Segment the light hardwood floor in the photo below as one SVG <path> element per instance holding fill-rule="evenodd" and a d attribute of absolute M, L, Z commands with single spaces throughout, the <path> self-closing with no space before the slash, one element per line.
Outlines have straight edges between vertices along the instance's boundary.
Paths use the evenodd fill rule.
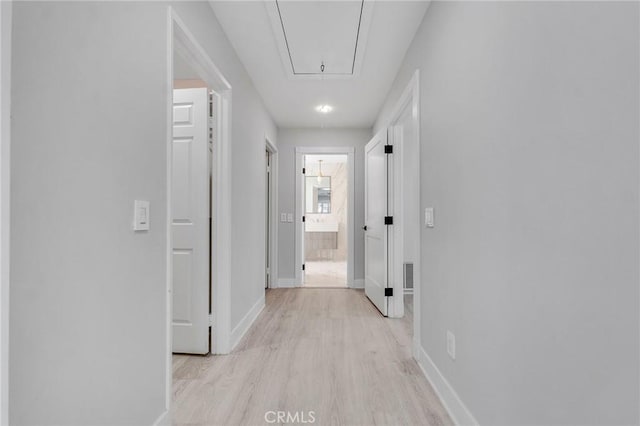
<path fill-rule="evenodd" d="M 340 262 L 334 261 L 305 261 L 305 265 L 306 269 L 305 274 L 304 287 L 330 287 L 347 288 L 347 262 L 345 261 Z"/>
<path fill-rule="evenodd" d="M 360 290 L 342 289 L 276 289 L 267 291 L 266 308 L 231 355 L 202 357 L 179 355 L 174 356 L 173 425 L 264 425 L 266 411 L 313 412 L 316 425 L 451 425 L 451 421 L 442 405 L 411 355 L 408 321 L 383 318 Z"/>

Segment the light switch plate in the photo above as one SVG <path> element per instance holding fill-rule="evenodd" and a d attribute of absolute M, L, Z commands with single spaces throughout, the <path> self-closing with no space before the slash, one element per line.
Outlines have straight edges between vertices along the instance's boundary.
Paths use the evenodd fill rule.
<path fill-rule="evenodd" d="M 286 223 L 287 221 L 287 217 L 286 213 L 281 213 L 280 216 L 280 222 L 282 223 Z"/>
<path fill-rule="evenodd" d="M 449 356 L 452 360 L 456 360 L 456 347 L 455 336 L 451 331 L 447 330 L 446 335 L 446 346 L 447 352 Z"/>
<path fill-rule="evenodd" d="M 435 227 L 434 226 L 434 208 L 430 207 L 429 208 L 425 208 L 425 226 L 431 228 Z"/>
<path fill-rule="evenodd" d="M 293 214 L 289 213 L 287 215 L 287 222 L 292 223 L 293 223 Z"/>
<path fill-rule="evenodd" d="M 134 200 L 134 223 L 133 227 L 134 231 L 144 231 L 149 230 L 149 202 L 141 200 Z"/>

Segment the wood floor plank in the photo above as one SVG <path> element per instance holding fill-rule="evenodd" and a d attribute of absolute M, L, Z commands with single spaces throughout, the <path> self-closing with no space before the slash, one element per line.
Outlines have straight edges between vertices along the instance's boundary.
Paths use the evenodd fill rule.
<path fill-rule="evenodd" d="M 396 320 L 383 318 L 361 291 L 349 289 L 322 289 L 303 288 L 267 290 L 265 309 L 232 354 L 224 356 L 197 356 L 175 355 L 173 361 L 173 425 L 264 425 L 266 411 L 287 411 L 293 414 L 313 411 L 316 425 L 451 425 L 452 421 L 411 355 L 410 319 Z"/>

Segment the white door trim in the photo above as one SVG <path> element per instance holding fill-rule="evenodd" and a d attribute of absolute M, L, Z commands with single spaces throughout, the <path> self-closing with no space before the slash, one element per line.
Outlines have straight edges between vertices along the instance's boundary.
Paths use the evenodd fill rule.
<path fill-rule="evenodd" d="M 397 148 L 394 147 L 394 160 L 398 166 L 394 168 L 393 181 L 396 182 L 393 195 L 394 215 L 402 217 L 404 210 L 404 198 L 411 198 L 420 200 L 420 105 L 419 70 L 416 70 L 394 107 L 391 117 L 387 125 L 383 127 L 391 131 L 399 119 L 406 106 L 410 105 L 412 110 L 412 121 L 415 130 L 412 141 Z M 422 203 L 419 203 L 420 211 L 411 213 L 405 227 L 399 234 L 394 232 L 391 242 L 395 256 L 392 263 L 393 277 L 402 276 L 403 260 L 403 234 L 418 235 L 414 240 L 414 247 L 415 259 L 414 263 L 413 342 L 413 357 L 419 359 L 421 347 L 420 340 L 420 324 L 421 308 L 420 304 L 421 284 L 421 245 L 422 227 L 421 217 Z M 401 279 L 393 279 L 394 294 L 401 297 L 394 297 L 389 316 L 402 316 L 404 311 L 403 288 L 403 283 Z M 407 157 L 414 162 L 412 167 L 403 167 L 401 154 L 403 149 L 411 149 L 414 153 Z M 397 183 L 402 183 L 402 174 L 404 170 L 414 170 L 414 175 L 405 180 L 411 184 L 407 187 Z"/>
<path fill-rule="evenodd" d="M 304 175 L 302 174 L 303 162 L 303 156 L 313 154 L 346 154 L 348 157 L 348 173 L 347 228 L 348 237 L 347 266 L 347 286 L 350 288 L 359 288 L 354 278 L 355 246 L 355 168 L 355 147 L 296 147 L 296 168 L 295 172 L 296 180 L 295 227 L 295 233 L 296 237 L 295 242 L 295 263 L 296 275 L 295 286 L 301 286 L 303 277 L 302 272 L 304 241 L 304 235 L 302 221 L 302 216 L 304 216 L 304 196 L 303 192 L 304 184 Z"/>
<path fill-rule="evenodd" d="M 9 307 L 10 275 L 9 271 L 10 263 L 10 147 L 11 69 L 11 43 L 12 1 L 0 1 L 0 39 L 1 43 L 0 70 L 0 205 L 0 354 L 0 424 L 9 425 L 8 399 L 9 383 Z"/>
<path fill-rule="evenodd" d="M 274 288 L 278 287 L 277 279 L 278 275 L 278 202 L 278 150 L 269 137 L 265 135 L 266 147 L 271 155 L 271 171 L 270 194 L 271 196 L 269 209 L 270 213 L 269 231 L 270 239 L 269 255 L 270 263 L 270 277 L 269 288 Z"/>
<path fill-rule="evenodd" d="M 230 303 L 230 264 L 231 240 L 230 229 L 231 211 L 231 114 L 232 92 L 231 86 L 173 8 L 169 6 L 167 14 L 167 52 L 166 111 L 167 205 L 166 234 L 167 238 L 166 257 L 167 266 L 166 335 L 166 410 L 170 412 L 172 395 L 172 313 L 171 216 L 171 181 L 173 85 L 173 60 L 174 52 L 179 52 L 186 61 L 218 96 L 217 115 L 217 134 L 214 142 L 212 167 L 213 181 L 211 198 L 212 208 L 212 232 L 213 236 L 211 253 L 212 271 L 212 301 L 214 324 L 212 328 L 212 352 L 218 354 L 230 353 L 231 320 Z"/>

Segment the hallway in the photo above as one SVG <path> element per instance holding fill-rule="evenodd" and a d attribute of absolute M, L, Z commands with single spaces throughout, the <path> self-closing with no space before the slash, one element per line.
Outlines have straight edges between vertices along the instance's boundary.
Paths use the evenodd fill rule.
<path fill-rule="evenodd" d="M 265 309 L 236 349 L 229 356 L 205 357 L 175 355 L 173 359 L 174 425 L 197 424 L 251 425 L 266 424 L 265 413 L 270 411 L 313 412 L 317 424 L 377 424 L 448 425 L 452 422 L 411 355 L 409 322 L 402 320 L 384 319 L 360 291 L 336 289 L 275 289 L 267 292 Z"/>
<path fill-rule="evenodd" d="M 125 1 L 0 1 L 0 426 L 142 425 L 147 426 L 303 424 L 328 425 L 474 425 L 479 426 L 640 425 L 640 1 L 391 1 L 387 0 Z"/>

